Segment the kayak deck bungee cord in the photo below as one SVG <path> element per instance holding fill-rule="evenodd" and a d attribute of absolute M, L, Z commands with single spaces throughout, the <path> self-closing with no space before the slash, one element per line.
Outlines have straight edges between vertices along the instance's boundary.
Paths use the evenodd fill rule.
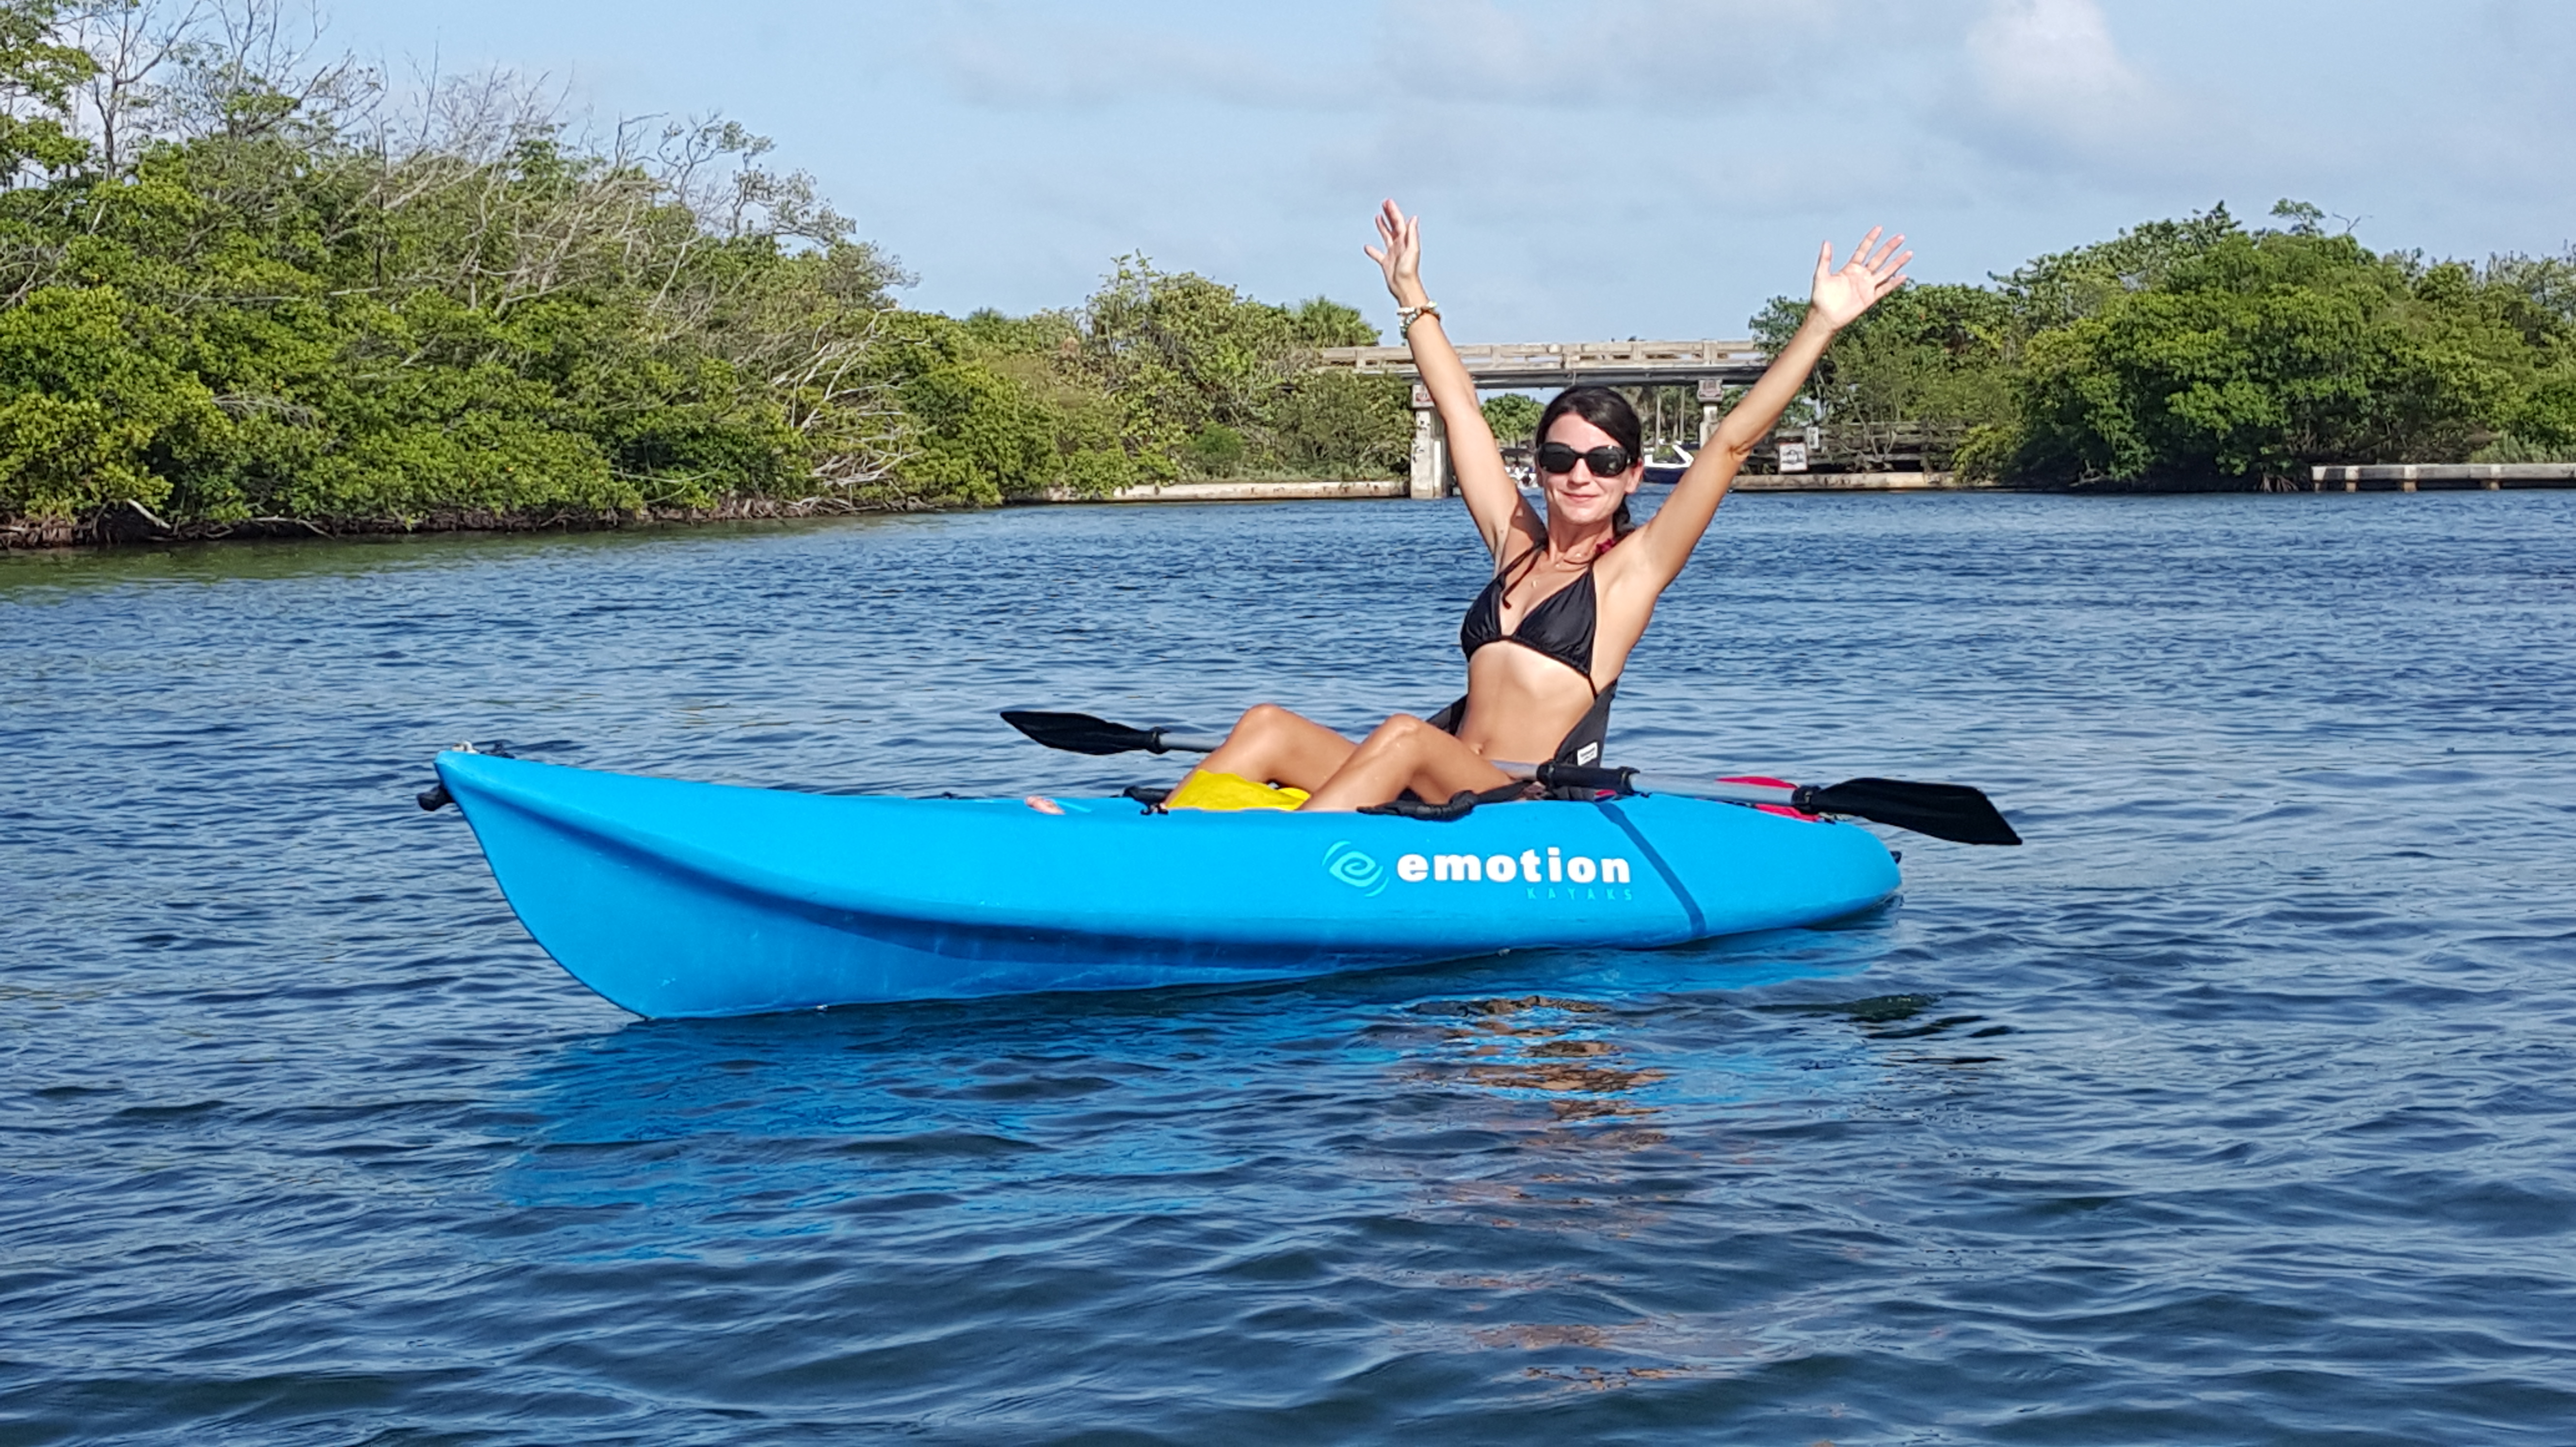
<path fill-rule="evenodd" d="M 508 901 L 535 940 L 574 977 L 616 1005 L 648 1017 L 725 1016 L 861 1003 L 1273 980 L 1551 947 L 1647 948 L 1846 917 L 1886 901 L 1901 883 L 1894 855 L 1867 829 L 1722 802 L 1647 793 L 1488 805 L 1447 820 L 1359 814 L 1154 812 L 1125 797 L 965 800 L 815 794 L 624 775 L 456 749 L 436 758 L 441 787 L 422 802 L 460 804 Z"/>

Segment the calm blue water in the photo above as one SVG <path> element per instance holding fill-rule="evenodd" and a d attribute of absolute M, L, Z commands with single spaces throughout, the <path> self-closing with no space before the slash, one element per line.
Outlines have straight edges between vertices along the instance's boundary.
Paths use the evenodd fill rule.
<path fill-rule="evenodd" d="M 1013 704 L 1207 725 L 1275 697 L 1352 727 L 1456 692 L 1455 617 L 1483 579 L 1459 513 L 1416 503 L 1026 511 L 735 531 L 232 547 L 0 561 L 0 1443 L 1098 1442 L 2549 1443 L 2576 1436 L 2576 493 L 2274 498 L 1746 497 L 1733 502 L 1629 669 L 1613 756 L 1646 767 L 1959 779 L 1989 788 L 2033 842 L 2017 852 L 1907 839 L 1903 903 L 1853 925 L 1653 955 L 1536 954 L 1281 987 L 854 1010 L 713 1023 L 640 1023 L 572 984 L 513 923 L 458 816 L 413 807 L 435 748 L 473 737 L 564 762 L 721 780 L 927 792 L 1105 788 L 1156 777 L 1155 764 L 1046 754 L 992 719 Z"/>

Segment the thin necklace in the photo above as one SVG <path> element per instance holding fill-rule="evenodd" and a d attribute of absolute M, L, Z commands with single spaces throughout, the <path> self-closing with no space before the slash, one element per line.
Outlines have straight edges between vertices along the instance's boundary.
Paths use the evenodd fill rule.
<path fill-rule="evenodd" d="M 1615 534 L 1600 541 L 1592 550 L 1589 556 L 1583 560 L 1580 566 L 1589 567 L 1620 541 Z M 1560 566 L 1575 566 L 1571 555 L 1559 555 L 1552 547 L 1543 551 L 1543 555 L 1552 560 L 1557 560 Z"/>

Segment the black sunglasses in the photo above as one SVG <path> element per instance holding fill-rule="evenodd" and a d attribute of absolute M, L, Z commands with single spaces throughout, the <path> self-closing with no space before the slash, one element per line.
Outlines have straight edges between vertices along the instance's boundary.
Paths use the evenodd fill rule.
<path fill-rule="evenodd" d="M 1623 448 L 1617 445 L 1605 445 L 1582 452 L 1560 442 L 1546 442 L 1537 451 L 1537 466 L 1548 474 L 1568 474 L 1578 460 L 1584 462 L 1594 477 L 1609 477 L 1622 474 L 1630 468 L 1631 460 Z"/>

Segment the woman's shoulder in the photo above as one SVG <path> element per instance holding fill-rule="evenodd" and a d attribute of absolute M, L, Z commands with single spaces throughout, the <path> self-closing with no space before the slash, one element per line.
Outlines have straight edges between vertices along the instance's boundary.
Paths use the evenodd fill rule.
<path fill-rule="evenodd" d="M 1593 571 L 1603 586 L 1615 586 L 1624 592 L 1639 586 L 1653 587 L 1658 592 L 1672 580 L 1662 572 L 1650 532 L 1652 520 L 1622 535 L 1597 557 Z"/>
<path fill-rule="evenodd" d="M 1537 517 L 1524 501 L 1522 507 L 1508 520 L 1495 538 L 1489 544 L 1495 569 L 1499 570 L 1535 550 L 1545 548 L 1548 540 L 1544 522 Z"/>

